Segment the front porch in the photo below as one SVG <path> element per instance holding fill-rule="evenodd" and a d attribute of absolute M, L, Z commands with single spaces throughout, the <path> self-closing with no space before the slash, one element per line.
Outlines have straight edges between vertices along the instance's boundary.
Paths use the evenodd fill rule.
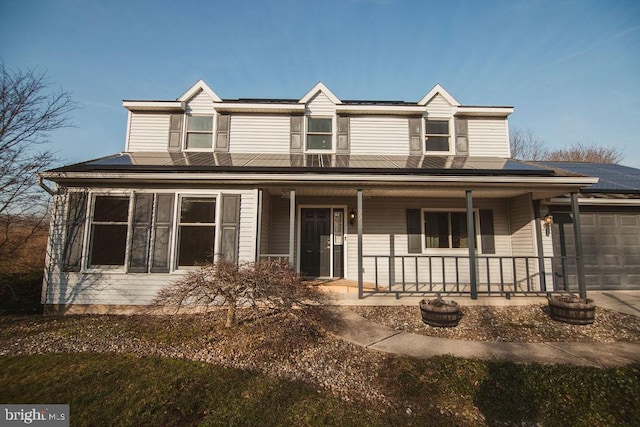
<path fill-rule="evenodd" d="M 302 186 L 295 188 L 267 187 L 259 190 L 258 259 L 273 258 L 284 259 L 305 276 L 324 279 L 345 279 L 351 284 L 356 284 L 358 299 L 376 296 L 407 296 L 444 295 L 467 296 L 475 301 L 480 297 L 544 296 L 549 293 L 571 291 L 586 295 L 580 250 L 572 257 L 554 255 L 551 238 L 544 225 L 544 218 L 548 213 L 543 199 L 568 189 L 520 185 L 449 187 L 390 187 L 365 189 L 342 187 L 325 188 Z M 582 247 L 579 223 L 575 224 L 574 237 L 577 249 Z M 575 193 L 572 197 L 572 216 L 577 219 L 579 210 Z M 432 226 L 433 218 L 441 218 L 441 225 Z"/>

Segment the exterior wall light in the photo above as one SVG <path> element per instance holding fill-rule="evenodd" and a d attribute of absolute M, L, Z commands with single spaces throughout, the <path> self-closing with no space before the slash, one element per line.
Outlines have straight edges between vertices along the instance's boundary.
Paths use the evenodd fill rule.
<path fill-rule="evenodd" d="M 356 218 L 356 214 L 355 210 L 352 209 L 349 213 L 349 222 L 351 226 L 355 225 Z"/>

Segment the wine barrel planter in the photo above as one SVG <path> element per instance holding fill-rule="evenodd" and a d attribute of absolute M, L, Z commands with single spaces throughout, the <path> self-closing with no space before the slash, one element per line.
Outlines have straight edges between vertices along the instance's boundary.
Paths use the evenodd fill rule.
<path fill-rule="evenodd" d="M 422 319 L 425 324 L 436 327 L 453 327 L 457 326 L 461 317 L 460 306 L 454 301 L 446 301 L 439 299 L 427 301 L 421 300 L 419 304 L 421 312 Z"/>
<path fill-rule="evenodd" d="M 584 325 L 593 324 L 595 317 L 595 304 L 593 300 L 587 299 L 586 301 L 575 296 L 552 296 L 548 298 L 548 304 L 550 317 L 554 320 L 576 325 Z"/>

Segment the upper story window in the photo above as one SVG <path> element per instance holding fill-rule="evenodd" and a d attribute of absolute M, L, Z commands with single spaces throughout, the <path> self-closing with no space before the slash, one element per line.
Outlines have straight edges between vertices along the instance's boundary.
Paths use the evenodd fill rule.
<path fill-rule="evenodd" d="M 186 149 L 212 149 L 213 133 L 213 116 L 187 116 L 186 139 L 186 143 L 185 145 Z"/>
<path fill-rule="evenodd" d="M 332 141 L 333 137 L 332 120 L 331 118 L 321 118 L 307 117 L 307 139 L 306 150 L 332 150 Z"/>
<path fill-rule="evenodd" d="M 450 139 L 449 120 L 427 120 L 425 122 L 426 139 L 425 140 L 425 152 L 447 152 L 451 151 L 450 144 Z"/>

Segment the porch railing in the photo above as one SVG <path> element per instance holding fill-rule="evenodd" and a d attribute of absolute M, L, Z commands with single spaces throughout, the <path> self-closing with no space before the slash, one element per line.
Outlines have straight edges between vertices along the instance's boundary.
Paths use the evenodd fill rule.
<path fill-rule="evenodd" d="M 403 255 L 399 256 L 383 255 L 363 255 L 364 294 L 392 293 L 397 294 L 471 294 L 471 285 L 469 275 L 469 257 L 462 255 Z M 489 295 L 502 295 L 562 292 L 577 290 L 576 277 L 576 257 L 555 257 L 517 256 L 477 255 L 476 260 L 477 284 L 478 294 Z"/>

